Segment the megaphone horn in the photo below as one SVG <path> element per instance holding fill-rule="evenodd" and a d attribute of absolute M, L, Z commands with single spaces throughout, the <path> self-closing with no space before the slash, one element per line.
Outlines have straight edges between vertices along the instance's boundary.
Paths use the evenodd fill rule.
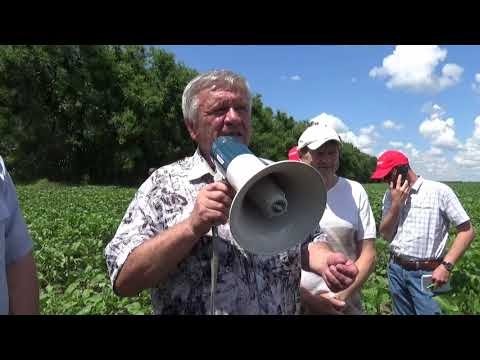
<path fill-rule="evenodd" d="M 236 191 L 230 210 L 229 218 L 231 232 L 238 245 L 244 249 L 259 255 L 272 255 L 277 254 L 303 242 L 319 223 L 326 206 L 326 190 L 320 174 L 311 166 L 301 162 L 288 160 L 267 164 L 253 154 L 248 147 L 232 136 L 220 136 L 212 143 L 211 156 L 219 172 Z"/>

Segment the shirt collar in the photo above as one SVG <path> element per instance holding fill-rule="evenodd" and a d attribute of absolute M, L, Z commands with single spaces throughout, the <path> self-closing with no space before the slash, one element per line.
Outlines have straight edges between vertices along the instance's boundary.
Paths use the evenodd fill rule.
<path fill-rule="evenodd" d="M 192 182 L 193 181 L 199 179 L 204 176 L 208 174 L 214 176 L 215 174 L 214 170 L 210 166 L 200 152 L 198 146 L 192 158 L 192 166 L 188 173 L 188 180 Z"/>
<path fill-rule="evenodd" d="M 420 188 L 424 181 L 424 179 L 422 177 L 418 176 L 416 181 L 415 182 L 412 186 L 411 189 L 415 191 L 416 192 L 418 192 L 419 188 Z"/>

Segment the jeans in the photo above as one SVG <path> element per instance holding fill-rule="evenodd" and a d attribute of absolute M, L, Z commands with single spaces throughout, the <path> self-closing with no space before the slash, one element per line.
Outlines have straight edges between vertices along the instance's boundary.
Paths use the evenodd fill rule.
<path fill-rule="evenodd" d="M 423 292 L 421 284 L 421 276 L 425 274 L 431 274 L 433 271 L 417 270 L 407 270 L 390 260 L 388 264 L 388 275 L 389 287 L 393 303 L 393 310 L 395 315 L 441 315 L 441 310 L 437 302 L 433 299 L 434 293 L 427 289 Z"/>

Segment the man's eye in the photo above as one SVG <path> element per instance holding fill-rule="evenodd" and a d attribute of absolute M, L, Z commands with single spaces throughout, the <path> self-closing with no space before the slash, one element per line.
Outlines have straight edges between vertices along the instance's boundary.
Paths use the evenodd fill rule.
<path fill-rule="evenodd" d="M 211 113 L 216 115 L 220 115 L 226 112 L 227 110 L 227 108 L 225 107 L 220 107 L 222 108 L 213 109 Z"/>

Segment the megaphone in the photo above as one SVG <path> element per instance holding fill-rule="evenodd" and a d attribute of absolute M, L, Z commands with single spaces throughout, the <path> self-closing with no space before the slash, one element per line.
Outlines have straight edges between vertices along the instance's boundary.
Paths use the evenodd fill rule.
<path fill-rule="evenodd" d="M 236 191 L 230 210 L 229 216 L 230 230 L 234 239 L 241 248 L 258 255 L 275 255 L 303 242 L 319 223 L 326 206 L 326 191 L 324 183 L 318 171 L 311 166 L 302 162 L 286 160 L 268 164 L 254 155 L 248 147 L 232 136 L 220 136 L 213 142 L 210 154 L 218 171 Z"/>

